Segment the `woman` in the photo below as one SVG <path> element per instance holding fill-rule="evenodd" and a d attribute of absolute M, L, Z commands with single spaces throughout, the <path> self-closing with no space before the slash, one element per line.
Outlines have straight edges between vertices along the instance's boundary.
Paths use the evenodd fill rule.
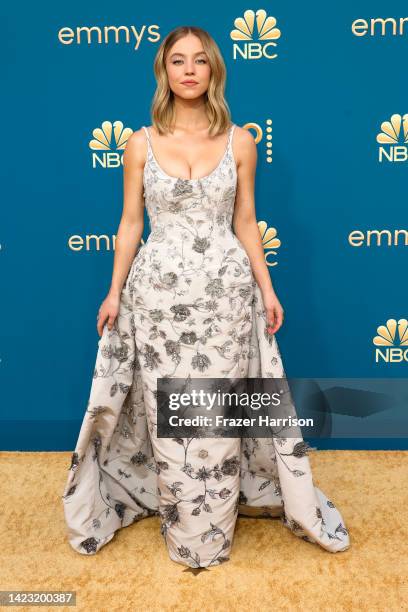
<path fill-rule="evenodd" d="M 97 327 L 100 340 L 88 406 L 73 456 L 63 499 L 69 540 L 75 551 L 91 555 L 112 539 L 116 530 L 150 515 L 160 515 L 162 532 L 171 560 L 193 567 L 205 567 L 228 561 L 238 512 L 254 516 L 278 516 L 293 533 L 334 553 L 349 548 L 349 537 L 341 515 L 332 502 L 313 484 L 306 443 L 299 437 L 249 438 L 166 438 L 157 436 L 157 379 L 285 377 L 275 334 L 283 322 L 283 310 L 271 284 L 255 215 L 254 186 L 257 150 L 250 132 L 230 123 L 228 107 L 224 99 L 225 66 L 215 41 L 199 27 L 179 27 L 168 35 L 159 48 L 154 66 L 158 85 L 152 105 L 153 125 L 132 133 L 124 153 L 124 209 L 117 236 L 112 286 L 99 311 Z M 144 203 L 150 216 L 151 234 L 134 257 L 142 235 Z"/>

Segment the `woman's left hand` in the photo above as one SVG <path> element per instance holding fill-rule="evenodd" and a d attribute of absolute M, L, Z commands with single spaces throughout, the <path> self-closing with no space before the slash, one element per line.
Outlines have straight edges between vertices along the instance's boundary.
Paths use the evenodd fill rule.
<path fill-rule="evenodd" d="M 274 291 L 269 289 L 267 292 L 262 294 L 263 302 L 266 314 L 267 330 L 268 334 L 273 334 L 277 332 L 283 323 L 284 315 L 284 311 Z"/>

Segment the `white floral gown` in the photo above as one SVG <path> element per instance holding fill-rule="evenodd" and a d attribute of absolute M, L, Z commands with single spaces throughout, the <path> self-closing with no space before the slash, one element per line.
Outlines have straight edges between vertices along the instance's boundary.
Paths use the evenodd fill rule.
<path fill-rule="evenodd" d="M 198 179 L 181 179 L 167 175 L 156 161 L 151 144 L 149 130 L 145 127 L 148 151 L 144 174 L 144 197 L 152 231 L 134 259 L 121 294 L 120 311 L 111 332 L 105 325 L 100 339 L 89 399 L 62 497 L 69 543 L 81 554 L 94 554 L 113 538 L 118 529 L 148 516 L 160 515 L 162 535 L 171 559 L 191 567 L 207 567 L 227 561 L 230 557 L 237 514 L 277 517 L 296 535 L 331 552 L 343 551 L 349 547 L 349 535 L 339 510 L 313 483 L 307 445 L 301 437 L 273 438 L 157 438 L 157 377 L 201 378 L 285 377 L 276 337 L 268 334 L 261 295 L 244 248 L 233 232 L 231 226 L 237 183 L 237 173 L 232 149 L 233 123 L 229 130 L 227 147 L 219 164 L 209 175 Z"/>

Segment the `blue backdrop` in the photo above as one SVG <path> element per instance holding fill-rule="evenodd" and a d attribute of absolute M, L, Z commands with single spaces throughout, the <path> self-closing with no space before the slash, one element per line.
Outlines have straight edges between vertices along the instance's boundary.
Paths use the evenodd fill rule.
<path fill-rule="evenodd" d="M 407 316 L 406 250 L 408 245 L 406 201 L 408 133 L 406 59 L 408 27 L 405 2 L 346 1 L 340 4 L 269 2 L 262 5 L 177 2 L 176 3 L 70 1 L 57 6 L 50 2 L 7 5 L 1 41 L 5 98 L 3 156 L 3 205 L 1 243 L 3 279 L 1 368 L 2 396 L 0 448 L 20 450 L 72 450 L 87 403 L 97 348 L 96 313 L 110 286 L 115 236 L 121 214 L 123 190 L 122 146 L 130 132 L 150 123 L 149 108 L 155 88 L 153 62 L 159 43 L 177 25 L 198 25 L 209 31 L 220 46 L 227 66 L 227 98 L 234 122 L 251 130 L 258 143 L 256 206 L 261 233 L 265 235 L 265 253 L 276 291 L 285 310 L 285 322 L 277 335 L 288 377 L 403 377 L 407 376 L 408 340 L 403 330 Z M 341 440 L 337 448 L 405 448 L 402 440 Z M 253 32 L 249 26 L 252 10 L 256 13 Z M 146 217 L 144 240 L 150 231 Z M 272 39 L 261 34 L 270 28 Z M 394 334 L 393 321 L 401 324 Z"/>

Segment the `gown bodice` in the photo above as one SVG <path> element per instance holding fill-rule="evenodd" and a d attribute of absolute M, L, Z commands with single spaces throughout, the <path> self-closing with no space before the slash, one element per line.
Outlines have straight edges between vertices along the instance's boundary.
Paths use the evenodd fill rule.
<path fill-rule="evenodd" d="M 221 159 L 212 172 L 203 177 L 190 179 L 186 179 L 172 176 L 166 173 L 158 163 L 153 151 L 149 130 L 146 126 L 142 126 L 147 138 L 147 157 L 144 169 L 143 180 L 145 204 L 151 227 L 151 234 L 148 240 L 154 240 L 164 233 L 168 236 L 180 236 L 188 228 L 193 231 L 197 248 L 201 240 L 203 248 L 208 240 L 223 238 L 232 233 L 231 225 L 233 216 L 237 182 L 237 171 L 232 148 L 232 140 L 235 124 L 231 124 L 228 132 L 227 146 Z"/>

